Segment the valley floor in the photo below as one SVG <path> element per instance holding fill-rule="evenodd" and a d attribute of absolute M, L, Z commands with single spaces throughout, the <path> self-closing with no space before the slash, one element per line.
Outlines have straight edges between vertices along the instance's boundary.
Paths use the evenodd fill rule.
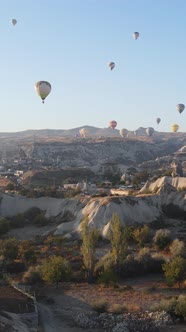
<path fill-rule="evenodd" d="M 180 290 L 176 289 L 169 290 L 164 287 L 161 276 L 150 276 L 149 279 L 148 277 L 130 280 L 126 280 L 125 285 L 121 285 L 119 290 L 105 288 L 101 288 L 97 285 L 92 285 L 84 283 L 80 284 L 74 284 L 72 283 L 60 285 L 57 289 L 53 286 L 45 287 L 41 290 L 40 295 L 38 299 L 39 303 L 40 321 L 42 327 L 40 331 L 43 332 L 53 332 L 57 331 L 68 332 L 94 332 L 103 332 L 103 330 L 93 329 L 84 329 L 76 327 L 72 319 L 72 313 L 91 311 L 91 304 L 95 301 L 104 300 L 109 302 L 110 308 L 115 304 L 127 304 L 129 309 L 130 307 L 132 312 L 139 309 L 145 310 L 149 310 L 150 305 L 158 301 L 165 297 L 172 296 L 180 294 Z M 175 323 L 177 324 L 166 327 L 162 332 L 166 332 L 170 331 L 175 332 L 186 332 L 186 324 Z M 154 292 L 147 291 L 152 287 L 157 287 Z M 130 285 L 133 289 L 126 290 Z M 186 293 L 186 290 L 182 290 L 181 293 Z"/>

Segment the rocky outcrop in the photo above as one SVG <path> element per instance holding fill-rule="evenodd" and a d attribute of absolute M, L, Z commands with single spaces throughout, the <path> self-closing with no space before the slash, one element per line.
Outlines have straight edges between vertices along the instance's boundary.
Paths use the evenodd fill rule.
<path fill-rule="evenodd" d="M 45 197 L 32 199 L 16 195 L 0 194 L 0 217 L 8 217 L 23 213 L 32 207 L 36 207 L 45 212 L 46 218 L 50 218 L 56 220 L 58 224 L 54 231 L 54 235 L 65 234 L 80 233 L 81 229 L 81 221 L 88 216 L 89 220 L 89 224 L 99 228 L 102 237 L 107 238 L 111 220 L 113 213 L 117 213 L 122 221 L 123 225 L 129 224 L 130 225 L 156 222 L 156 220 L 160 220 L 164 215 L 171 217 L 185 217 L 186 215 L 186 207 L 185 192 L 183 191 L 177 192 L 168 186 L 170 190 L 162 190 L 168 187 L 165 185 L 159 193 L 154 195 L 140 195 L 136 197 L 130 196 L 113 196 L 94 198 L 87 196 L 83 198 L 64 199 L 50 198 Z M 67 218 L 69 214 L 71 218 Z"/>
<path fill-rule="evenodd" d="M 159 178 L 153 182 L 149 181 L 148 180 L 140 191 L 140 193 L 146 193 L 147 191 L 153 193 L 158 193 L 156 192 L 166 184 L 168 184 L 172 186 L 177 189 L 181 189 L 179 190 L 186 188 L 186 177 L 173 177 L 166 176 Z"/>

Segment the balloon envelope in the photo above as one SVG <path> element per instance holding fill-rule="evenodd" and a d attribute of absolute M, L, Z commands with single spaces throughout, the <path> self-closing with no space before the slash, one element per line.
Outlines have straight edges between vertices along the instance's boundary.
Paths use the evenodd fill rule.
<path fill-rule="evenodd" d="M 87 136 L 89 132 L 87 128 L 81 128 L 79 131 L 81 137 L 86 137 Z"/>
<path fill-rule="evenodd" d="M 161 119 L 159 118 L 156 119 L 157 124 L 159 124 L 161 121 Z"/>
<path fill-rule="evenodd" d="M 12 25 L 16 25 L 17 21 L 16 19 L 12 19 L 11 21 Z"/>
<path fill-rule="evenodd" d="M 38 81 L 35 85 L 35 89 L 37 94 L 39 95 L 42 100 L 43 104 L 45 99 L 48 96 L 51 90 L 51 84 L 49 82 L 45 81 Z"/>
<path fill-rule="evenodd" d="M 113 129 L 115 129 L 117 125 L 117 122 L 114 120 L 113 120 L 109 122 L 109 127 Z"/>
<path fill-rule="evenodd" d="M 136 41 L 137 40 L 139 36 L 139 32 L 135 32 L 133 33 L 133 37 Z"/>
<path fill-rule="evenodd" d="M 179 125 L 177 124 L 173 124 L 171 125 L 171 129 L 173 132 L 177 132 L 179 128 Z"/>
<path fill-rule="evenodd" d="M 154 129 L 152 127 L 148 127 L 146 130 L 146 132 L 149 137 L 152 136 L 153 132 L 154 134 Z"/>
<path fill-rule="evenodd" d="M 181 114 L 185 108 L 185 105 L 183 104 L 177 104 L 176 109 L 176 110 Z"/>
<path fill-rule="evenodd" d="M 109 65 L 110 70 L 113 70 L 115 66 L 115 63 L 113 62 L 109 62 L 108 67 Z"/>
<path fill-rule="evenodd" d="M 120 129 L 120 133 L 119 131 L 121 137 L 124 138 L 126 138 L 128 133 L 126 129 Z"/>

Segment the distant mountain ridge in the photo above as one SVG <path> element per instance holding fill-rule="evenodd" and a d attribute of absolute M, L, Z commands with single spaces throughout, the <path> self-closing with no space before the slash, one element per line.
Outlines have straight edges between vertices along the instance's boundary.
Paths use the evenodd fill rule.
<path fill-rule="evenodd" d="M 94 127 L 94 126 L 85 125 L 83 126 L 82 126 L 70 129 L 42 129 L 34 130 L 36 129 L 31 129 L 23 131 L 13 132 L 0 132 L 0 138 L 27 138 L 35 136 L 40 137 L 75 137 L 76 135 L 80 136 L 79 130 L 83 128 L 87 129 L 88 132 L 87 137 L 91 136 L 98 137 L 102 136 L 105 137 L 120 137 L 120 132 L 119 134 L 120 129 L 103 128 Z M 143 127 L 139 127 L 139 128 L 133 131 L 128 130 L 124 128 L 128 135 L 128 137 L 144 136 L 147 137 L 146 130 L 147 128 Z M 159 132 L 155 130 L 153 136 L 157 136 L 158 135 L 167 137 L 171 135 L 175 137 L 175 133 L 169 132 Z M 176 136 L 181 136 L 185 135 L 185 133 L 179 132 L 180 133 L 176 133 Z"/>

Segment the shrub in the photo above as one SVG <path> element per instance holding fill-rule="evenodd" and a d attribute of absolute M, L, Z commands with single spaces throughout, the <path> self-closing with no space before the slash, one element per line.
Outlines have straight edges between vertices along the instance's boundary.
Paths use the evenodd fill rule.
<path fill-rule="evenodd" d="M 29 267 L 28 271 L 25 272 L 23 276 L 23 281 L 24 283 L 33 284 L 37 283 L 42 281 L 41 274 L 41 267 L 39 266 L 35 266 L 37 267 L 30 266 L 32 267 Z"/>
<path fill-rule="evenodd" d="M 34 217 L 32 221 L 33 223 L 34 224 L 38 226 L 44 226 L 48 224 L 49 222 L 50 221 L 46 218 L 45 217 L 43 214 L 43 212 L 40 212 L 39 214 Z"/>
<path fill-rule="evenodd" d="M 49 258 L 45 260 L 44 260 L 43 264 L 41 267 L 41 274 L 44 281 L 58 284 L 61 281 L 69 281 L 71 276 L 71 268 L 69 262 L 60 256 L 53 256 Z"/>
<path fill-rule="evenodd" d="M 177 256 L 169 262 L 164 264 L 162 266 L 166 280 L 166 281 L 169 286 L 173 286 L 177 281 L 180 289 L 181 283 L 181 282 L 185 280 L 186 276 L 186 259 L 180 256 Z"/>
<path fill-rule="evenodd" d="M 175 310 L 176 315 L 177 315 L 185 320 L 186 320 L 186 296 L 184 295 L 179 295 L 178 299 L 177 300 L 177 304 Z"/>
<path fill-rule="evenodd" d="M 176 297 L 172 297 L 171 299 L 163 299 L 158 303 L 156 303 L 152 305 L 151 304 L 150 311 L 163 311 L 163 310 L 170 314 L 172 316 L 176 315 L 175 314 L 176 307 L 177 303 Z"/>
<path fill-rule="evenodd" d="M 117 278 L 113 271 L 114 270 L 107 269 L 102 272 L 98 278 L 98 283 L 104 285 L 106 287 L 112 286 L 116 286 L 117 280 Z"/>
<path fill-rule="evenodd" d="M 28 209 L 24 214 L 25 219 L 28 219 L 28 221 L 32 222 L 36 216 L 40 215 L 41 214 L 41 210 L 40 209 L 36 207 L 31 207 L 33 208 Z"/>
<path fill-rule="evenodd" d="M 184 257 L 186 254 L 185 246 L 184 242 L 178 239 L 175 239 L 171 244 L 169 248 L 170 251 L 173 257 L 180 256 Z"/>
<path fill-rule="evenodd" d="M 159 249 L 163 249 L 165 248 L 170 244 L 171 240 L 171 235 L 170 230 L 166 229 L 161 229 L 157 230 L 154 237 L 153 236 L 153 241 L 157 248 Z"/>
<path fill-rule="evenodd" d="M 138 253 L 136 257 L 136 260 L 140 263 L 145 267 L 147 267 L 152 260 L 152 255 L 151 257 L 150 250 L 148 248 L 144 248 L 142 249 L 138 252 Z"/>
<path fill-rule="evenodd" d="M 109 306 L 107 302 L 103 300 L 100 301 L 95 302 L 94 301 L 91 305 L 93 309 L 94 310 L 99 313 L 102 313 L 107 312 L 108 308 L 108 306 Z"/>
<path fill-rule="evenodd" d="M 3 256 L 5 260 L 12 260 L 16 259 L 16 258 L 18 254 L 18 241 L 14 238 L 8 238 L 10 239 L 0 240 L 0 255 L 2 255 Z"/>
<path fill-rule="evenodd" d="M 136 241 L 140 247 L 144 246 L 147 241 L 148 240 L 150 231 L 148 226 L 147 225 L 143 225 L 143 227 L 139 227 L 135 229 L 134 229 L 133 233 L 133 237 Z"/>
<path fill-rule="evenodd" d="M 127 312 L 127 307 L 124 305 L 118 304 L 114 304 L 111 308 L 111 312 L 114 314 L 121 314 L 125 312 Z"/>
<path fill-rule="evenodd" d="M 162 300 L 158 303 L 153 304 L 150 308 L 150 311 L 163 311 L 163 310 L 170 314 L 173 319 L 178 318 L 186 320 L 186 296 L 184 295 L 179 295 L 179 298 L 173 297 L 170 299 L 164 299 Z"/>
<path fill-rule="evenodd" d="M 10 223 L 10 228 L 19 228 L 24 227 L 25 223 L 25 218 L 23 214 L 17 214 L 16 216 L 12 217 L 11 216 Z"/>
<path fill-rule="evenodd" d="M 10 228 L 8 220 L 4 218 L 0 218 L 0 236 L 1 236 L 5 234 L 9 231 Z"/>

